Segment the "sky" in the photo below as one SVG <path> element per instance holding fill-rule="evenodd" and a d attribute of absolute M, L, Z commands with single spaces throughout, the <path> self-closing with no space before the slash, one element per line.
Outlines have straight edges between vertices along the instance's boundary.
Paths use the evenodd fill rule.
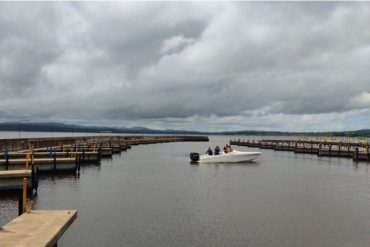
<path fill-rule="evenodd" d="M 88 125 L 123 127 L 139 126 L 157 129 L 173 129 L 207 131 L 258 130 L 277 131 L 340 131 L 370 128 L 370 3 L 364 2 L 114 2 L 0 2 L 0 122 L 55 122 Z"/>

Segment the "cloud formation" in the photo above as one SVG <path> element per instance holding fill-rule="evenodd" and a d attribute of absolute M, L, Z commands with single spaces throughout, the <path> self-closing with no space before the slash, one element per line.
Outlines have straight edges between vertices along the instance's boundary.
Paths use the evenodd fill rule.
<path fill-rule="evenodd" d="M 266 130 L 337 130 L 369 128 L 370 118 L 369 94 L 370 90 L 370 4 L 365 2 L 290 2 L 194 3 L 190 2 L 140 3 L 97 3 L 89 2 L 9 3 L 1 2 L 0 10 L 0 121 L 24 120 L 37 121 L 57 121 L 69 123 L 94 124 L 117 126 L 141 126 L 163 129 L 167 128 L 209 130 L 261 129 Z"/>

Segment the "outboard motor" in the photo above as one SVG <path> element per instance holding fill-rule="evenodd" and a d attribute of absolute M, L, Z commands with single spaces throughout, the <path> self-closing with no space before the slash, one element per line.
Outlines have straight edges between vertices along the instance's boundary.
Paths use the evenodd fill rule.
<path fill-rule="evenodd" d="M 192 152 L 194 153 L 190 153 L 190 158 L 192 162 L 196 162 L 199 161 L 200 155 L 199 157 L 199 153 L 198 153 Z"/>

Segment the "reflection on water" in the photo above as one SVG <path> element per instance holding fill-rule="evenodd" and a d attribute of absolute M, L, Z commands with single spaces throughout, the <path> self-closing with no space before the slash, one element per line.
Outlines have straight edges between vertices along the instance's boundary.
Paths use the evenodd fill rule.
<path fill-rule="evenodd" d="M 200 164 L 196 162 L 189 162 L 190 165 L 199 165 L 206 166 L 204 165 L 216 167 L 217 168 L 221 166 L 228 166 L 232 167 L 239 166 L 249 166 L 253 167 L 254 166 L 258 166 L 259 164 L 259 162 L 257 161 L 248 161 L 250 162 L 245 162 L 227 163 L 209 163 L 211 162 L 203 163 Z M 228 168 L 226 167 L 225 167 L 226 169 Z"/>
<path fill-rule="evenodd" d="M 37 198 L 37 207 L 41 209 L 53 209 L 74 208 L 78 210 L 78 217 L 59 242 L 58 246 L 267 246 L 368 246 L 370 239 L 370 216 L 369 212 L 370 198 L 370 181 L 367 163 L 354 163 L 350 159 L 322 157 L 313 155 L 269 150 L 262 150 L 262 155 L 254 162 L 242 164 L 209 164 L 189 165 L 189 152 L 203 152 L 210 146 L 224 146 L 230 137 L 216 136 L 207 143 L 171 143 L 136 146 L 119 156 L 115 155 L 112 160 L 102 160 L 100 165 L 93 164 L 83 166 L 79 177 L 72 174 L 40 176 L 39 192 Z M 4 224 L 17 215 L 17 197 L 0 198 L 0 223 Z M 233 147 L 238 150 L 259 150 L 245 147 Z"/>

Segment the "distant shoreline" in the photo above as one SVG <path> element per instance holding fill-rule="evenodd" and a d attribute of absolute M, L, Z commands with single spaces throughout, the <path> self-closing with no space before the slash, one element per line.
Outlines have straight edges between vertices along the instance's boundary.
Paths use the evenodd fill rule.
<path fill-rule="evenodd" d="M 53 123 L 32 123 L 11 122 L 7 123 L 0 123 L 0 131 L 29 132 L 47 132 L 88 133 L 101 133 L 124 134 L 175 134 L 198 135 L 243 135 L 266 136 L 301 136 L 334 137 L 347 137 L 370 138 L 370 129 L 357 130 L 351 131 L 336 131 L 314 132 L 295 132 L 273 131 L 248 130 L 234 131 L 228 131 L 210 132 L 186 130 L 175 130 L 171 129 L 161 130 L 152 129 L 140 127 L 127 128 L 121 127 L 88 126 Z"/>

